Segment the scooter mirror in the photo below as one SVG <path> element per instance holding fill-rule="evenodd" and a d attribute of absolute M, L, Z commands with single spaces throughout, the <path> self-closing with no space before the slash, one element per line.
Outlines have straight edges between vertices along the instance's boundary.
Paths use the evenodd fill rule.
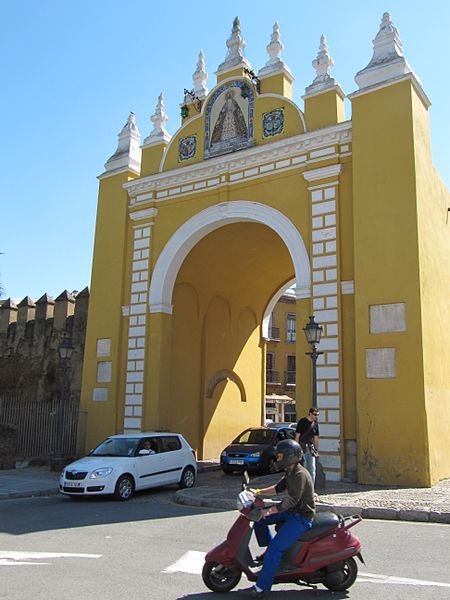
<path fill-rule="evenodd" d="M 247 471 L 246 469 L 243 473 L 244 479 L 244 483 L 242 484 L 242 488 L 245 489 L 249 485 L 250 481 L 249 476 Z"/>

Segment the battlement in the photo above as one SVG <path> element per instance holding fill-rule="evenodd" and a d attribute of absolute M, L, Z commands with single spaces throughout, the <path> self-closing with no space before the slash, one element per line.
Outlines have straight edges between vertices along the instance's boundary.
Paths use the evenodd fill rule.
<path fill-rule="evenodd" d="M 73 396 L 80 396 L 81 376 L 89 301 L 89 290 L 86 286 L 81 292 L 64 290 L 56 299 L 46 293 L 36 300 L 28 296 L 19 301 L 10 298 L 0 301 L 0 391 L 29 390 L 33 397 L 37 399 L 49 398 L 58 388 L 58 348 L 63 338 L 69 338 L 74 348 L 71 361 L 70 382 L 70 391 Z"/>

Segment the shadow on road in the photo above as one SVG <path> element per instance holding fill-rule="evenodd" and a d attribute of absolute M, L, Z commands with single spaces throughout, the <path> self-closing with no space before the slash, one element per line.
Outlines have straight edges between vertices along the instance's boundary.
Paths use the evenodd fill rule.
<path fill-rule="evenodd" d="M 299 588 L 295 588 L 288 590 L 277 590 L 275 586 L 267 597 L 271 600 L 343 600 L 349 598 L 349 592 L 331 592 L 325 589 Z M 189 594 L 177 597 L 177 600 L 243 600 L 245 597 L 240 590 L 234 590 L 230 592 L 219 594 L 220 593 L 206 592 Z"/>

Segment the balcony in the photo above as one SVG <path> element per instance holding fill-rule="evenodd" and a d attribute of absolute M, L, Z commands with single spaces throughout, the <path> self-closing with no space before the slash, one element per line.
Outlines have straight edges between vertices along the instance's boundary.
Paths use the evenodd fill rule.
<path fill-rule="evenodd" d="M 266 384 L 269 385 L 280 385 L 280 381 L 279 372 L 275 370 L 270 369 L 266 369 Z"/>
<path fill-rule="evenodd" d="M 295 386 L 296 384 L 296 371 L 294 370 L 290 370 L 285 372 L 285 385 L 288 386 Z"/>
<path fill-rule="evenodd" d="M 279 327 L 269 327 L 269 340 L 274 341 L 280 341 L 280 331 Z"/>

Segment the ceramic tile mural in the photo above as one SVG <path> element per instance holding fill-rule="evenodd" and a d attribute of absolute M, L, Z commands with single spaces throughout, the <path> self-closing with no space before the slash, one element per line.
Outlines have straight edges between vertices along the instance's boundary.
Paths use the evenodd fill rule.
<path fill-rule="evenodd" d="M 284 126 L 284 112 L 282 108 L 280 108 L 263 114 L 263 133 L 264 137 L 268 137 L 276 135 L 282 133 Z"/>
<path fill-rule="evenodd" d="M 196 151 L 196 145 L 197 141 L 196 136 L 189 136 L 184 138 L 180 139 L 179 144 L 179 160 L 181 161 L 190 159 L 195 157 Z"/>
<path fill-rule="evenodd" d="M 254 92 L 250 84 L 244 81 L 234 81 L 219 87 L 212 96 L 206 109 L 205 130 L 205 158 L 235 151 L 253 145 L 253 118 Z"/>

